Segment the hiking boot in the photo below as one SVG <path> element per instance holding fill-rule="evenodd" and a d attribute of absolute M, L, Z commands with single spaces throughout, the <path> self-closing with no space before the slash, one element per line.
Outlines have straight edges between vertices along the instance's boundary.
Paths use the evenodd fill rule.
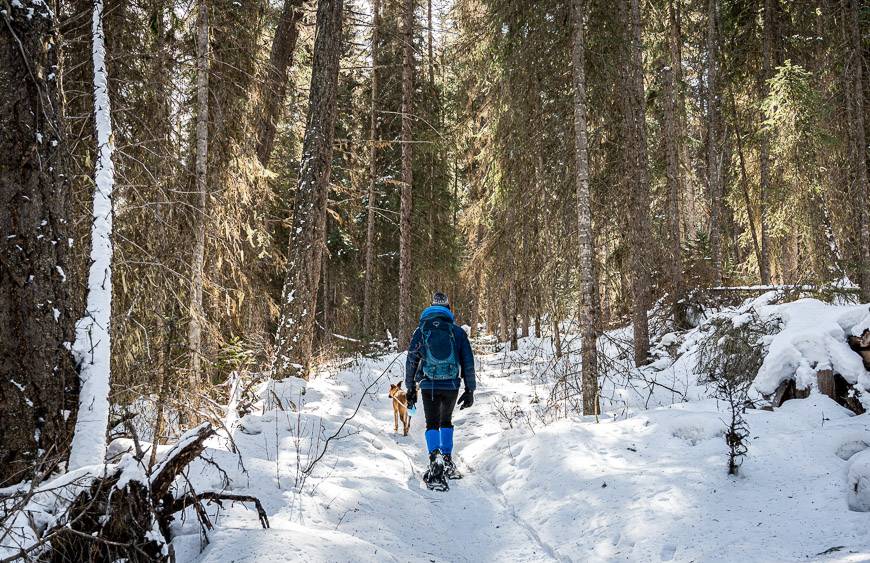
<path fill-rule="evenodd" d="M 429 489 L 439 491 L 448 491 L 449 487 L 445 473 L 445 466 L 440 451 L 436 450 L 430 453 L 430 462 L 428 470 L 423 474 L 423 479 Z"/>
<path fill-rule="evenodd" d="M 444 454 L 443 456 L 444 472 L 447 478 L 454 480 L 462 478 L 462 475 L 458 470 L 452 458 L 451 454 Z"/>

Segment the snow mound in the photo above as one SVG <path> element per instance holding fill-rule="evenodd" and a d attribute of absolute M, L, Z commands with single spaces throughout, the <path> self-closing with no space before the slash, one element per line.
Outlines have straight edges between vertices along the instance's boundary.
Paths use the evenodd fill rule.
<path fill-rule="evenodd" d="M 870 512 L 870 451 L 865 450 L 854 455 L 849 463 L 848 474 L 848 494 L 847 499 L 850 510 L 858 512 Z"/>
<path fill-rule="evenodd" d="M 860 356 L 853 352 L 846 341 L 849 333 L 862 322 L 867 305 L 849 306 L 836 306 L 815 299 L 807 298 L 780 305 L 762 305 L 757 308 L 760 315 L 767 318 L 778 317 L 783 321 L 783 330 L 769 338 L 768 351 L 754 384 L 757 391 L 764 395 L 772 395 L 783 381 L 794 380 L 798 388 L 807 389 L 815 384 L 817 371 L 830 370 L 840 375 L 851 384 L 856 384 L 865 389 L 870 389 L 870 375 L 864 368 Z"/>

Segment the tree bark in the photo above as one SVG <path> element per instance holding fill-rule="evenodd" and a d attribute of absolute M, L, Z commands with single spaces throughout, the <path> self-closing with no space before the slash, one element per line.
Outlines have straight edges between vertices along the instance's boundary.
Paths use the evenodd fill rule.
<path fill-rule="evenodd" d="M 707 94 L 707 186 L 710 205 L 710 240 L 713 268 L 713 283 L 720 286 L 722 282 L 722 256 L 721 245 L 723 188 L 722 190 L 722 170 L 723 164 L 721 150 L 720 98 L 718 81 L 719 59 L 718 0 L 708 0 L 707 63 L 708 61 Z"/>
<path fill-rule="evenodd" d="M 43 2 L 25 0 L 5 4 L 6 10 L 0 13 L 0 91 L 4 92 L 0 108 L 0 276 L 0 487 L 23 480 L 44 460 L 53 465 L 66 453 L 72 416 L 65 418 L 64 409 L 75 410 L 77 375 L 70 352 L 64 346 L 73 340 L 73 319 L 70 309 L 70 287 L 67 279 L 70 205 L 65 156 L 66 149 L 60 106 L 59 86 L 60 42 L 53 14 Z"/>
<path fill-rule="evenodd" d="M 402 122 L 401 127 L 402 149 L 402 179 L 400 209 L 400 252 L 399 281 L 399 323 L 398 340 L 400 349 L 405 349 L 409 342 L 411 331 L 411 276 L 412 272 L 411 257 L 411 227 L 413 171 L 412 121 L 414 84 L 414 59 L 413 46 L 414 0 L 404 0 L 402 33 L 403 41 L 402 102 Z"/>
<path fill-rule="evenodd" d="M 277 125 L 286 95 L 289 68 L 293 64 L 294 54 L 299 34 L 298 26 L 303 14 L 302 9 L 304 0 L 285 0 L 280 20 L 276 30 L 271 49 L 269 62 L 265 69 L 256 115 L 258 121 L 256 126 L 257 138 L 257 156 L 262 166 L 267 166 L 274 146 Z"/>
<path fill-rule="evenodd" d="M 682 64 L 682 48 L 683 40 L 681 22 L 681 0 L 668 0 L 669 31 L 668 36 L 670 63 L 673 74 L 673 83 L 675 106 L 675 122 L 679 164 L 679 174 L 681 191 L 680 196 L 684 204 L 679 208 L 683 227 L 683 233 L 689 232 L 693 236 L 697 222 L 695 207 L 695 188 L 691 172 L 691 161 L 688 150 L 687 135 L 685 85 Z"/>
<path fill-rule="evenodd" d="M 427 40 L 428 52 L 428 60 L 429 80 L 430 86 L 434 86 L 435 79 L 434 78 L 434 67 L 433 44 L 433 28 L 432 5 L 432 0 L 427 0 L 428 42 Z"/>
<path fill-rule="evenodd" d="M 632 219 L 629 225 L 631 271 L 632 313 L 634 333 L 634 358 L 637 366 L 648 362 L 649 345 L 648 311 L 651 307 L 649 267 L 647 256 L 650 252 L 648 241 L 652 240 L 649 215 L 649 188 L 645 115 L 645 100 L 642 58 L 642 30 L 638 0 L 625 0 L 620 5 L 625 15 L 625 27 L 628 32 L 626 47 L 628 51 L 627 105 L 626 112 L 627 132 L 630 173 L 630 198 Z"/>
<path fill-rule="evenodd" d="M 280 378 L 291 376 L 308 377 L 311 360 L 316 308 L 326 230 L 327 202 L 332 160 L 339 64 L 341 49 L 343 14 L 343 0 L 319 0 L 316 19 L 316 34 L 313 57 L 308 116 L 303 144 L 301 167 L 294 208 L 293 226 L 290 235 L 287 272 L 282 293 L 282 311 L 276 336 L 276 355 L 272 367 L 273 377 Z"/>
<path fill-rule="evenodd" d="M 680 202 L 683 186 L 680 162 L 680 149 L 681 139 L 678 132 L 677 117 L 678 110 L 673 65 L 671 60 L 671 66 L 666 66 L 662 71 L 662 79 L 664 87 L 664 113 L 663 134 L 665 143 L 666 163 L 668 244 L 670 253 L 668 267 L 671 289 L 671 307 L 675 325 L 682 328 L 687 324 L 683 301 L 685 290 L 682 272 Z"/>
<path fill-rule="evenodd" d="M 370 181 L 368 193 L 365 262 L 363 311 L 362 331 L 364 336 L 368 336 L 371 328 L 371 309 L 374 262 L 375 214 L 377 195 L 376 187 L 377 183 L 377 154 L 378 128 L 377 101 L 379 93 L 379 75 L 378 70 L 380 31 L 380 0 L 373 0 L 372 6 L 373 14 L 373 21 L 371 45 L 372 69 L 370 121 L 369 167 Z"/>
<path fill-rule="evenodd" d="M 198 389 L 202 381 L 201 366 L 202 354 L 203 290 L 204 263 L 208 189 L 207 181 L 208 137 L 209 45 L 209 8 L 207 0 L 197 0 L 198 11 L 197 34 L 197 118 L 196 127 L 195 200 L 193 207 L 194 248 L 191 263 L 191 274 L 189 302 L 188 346 L 190 354 L 189 384 L 192 391 Z"/>
<path fill-rule="evenodd" d="M 518 299 L 516 285 L 516 281 L 511 281 L 509 289 L 508 304 L 510 339 L 510 350 L 515 352 L 518 348 L 518 340 L 517 336 L 518 332 Z"/>
<path fill-rule="evenodd" d="M 598 310 L 595 295 L 594 243 L 592 223 L 588 149 L 587 124 L 584 26 L 585 0 L 572 0 L 572 70 L 574 93 L 575 178 L 577 206 L 580 298 L 579 311 L 581 338 L 583 413 L 587 415 L 599 414 L 598 389 L 597 341 Z M 561 354 L 558 330 L 558 319 L 554 319 L 554 340 L 558 342 L 557 351 Z"/>

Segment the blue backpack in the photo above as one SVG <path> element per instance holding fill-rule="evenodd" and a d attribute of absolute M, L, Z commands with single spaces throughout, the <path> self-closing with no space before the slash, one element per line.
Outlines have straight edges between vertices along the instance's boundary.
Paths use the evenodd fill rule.
<path fill-rule="evenodd" d="M 452 323 L 441 319 L 423 321 L 420 327 L 422 338 L 422 344 L 425 351 L 421 363 L 424 376 L 432 380 L 450 380 L 459 378 L 459 363 L 457 358 L 455 337 Z"/>

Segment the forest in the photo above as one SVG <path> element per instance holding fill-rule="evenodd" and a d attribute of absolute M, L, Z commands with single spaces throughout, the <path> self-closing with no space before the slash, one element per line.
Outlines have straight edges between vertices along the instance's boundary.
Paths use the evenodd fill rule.
<path fill-rule="evenodd" d="M 870 555 L 866 514 L 870 509 L 870 443 L 864 411 L 870 408 L 870 77 L 870 5 L 864 0 L 0 0 L 0 397 L 0 561 L 490 561 L 736 560 L 727 539 L 745 538 L 750 560 L 859 560 Z M 409 344 L 421 332 L 428 305 L 447 306 L 475 355 L 461 376 L 478 403 L 456 416 L 457 456 L 468 475 L 454 486 L 467 504 L 442 507 L 420 481 L 431 427 L 428 409 L 391 433 L 390 418 L 416 412 Z M 676 523 L 779 503 L 778 486 L 809 479 L 812 490 L 750 532 L 735 523 L 699 547 Z M 468 551 L 459 551 L 437 531 L 403 534 L 404 521 L 444 517 L 468 525 Z M 770 531 L 796 522 L 815 533 L 770 539 Z M 572 489 L 571 503 L 595 507 L 577 517 L 560 500 L 560 489 Z M 383 514 L 404 503 L 424 506 L 403 516 Z M 628 486 L 647 500 L 630 514 Z M 363 514 L 393 530 L 386 538 Z M 386 385 L 410 381 L 396 397 Z M 812 452 L 796 463 L 788 448 Z M 586 460 L 570 466 L 558 450 Z M 733 490 L 726 503 L 710 490 Z"/>

